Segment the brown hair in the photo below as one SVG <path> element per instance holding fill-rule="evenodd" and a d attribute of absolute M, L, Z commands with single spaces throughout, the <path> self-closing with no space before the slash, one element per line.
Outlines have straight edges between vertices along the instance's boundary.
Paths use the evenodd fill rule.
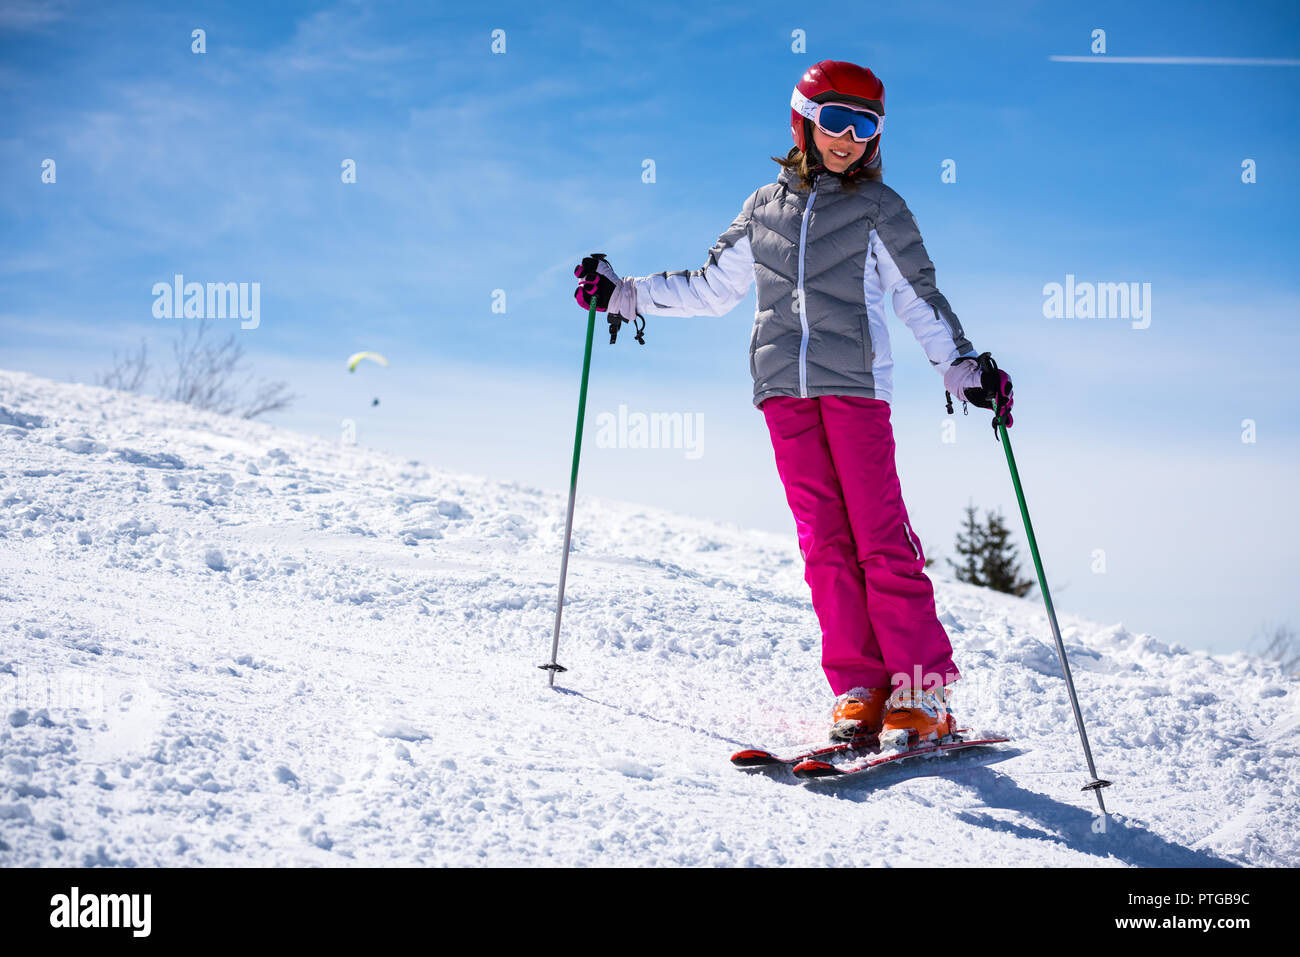
<path fill-rule="evenodd" d="M 795 173 L 799 180 L 800 189 L 811 190 L 813 176 L 808 156 L 796 146 L 791 148 L 785 158 L 774 156 L 770 157 L 773 161 Z M 853 176 L 846 178 L 840 177 L 844 189 L 849 191 L 856 190 L 862 181 L 883 181 L 883 166 L 878 166 L 873 168 L 860 168 Z"/>

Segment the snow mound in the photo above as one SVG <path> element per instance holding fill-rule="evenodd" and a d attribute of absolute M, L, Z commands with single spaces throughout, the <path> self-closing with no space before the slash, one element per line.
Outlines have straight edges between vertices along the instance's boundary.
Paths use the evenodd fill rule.
<path fill-rule="evenodd" d="M 792 539 L 579 494 L 559 659 L 568 668 L 551 691 L 537 665 L 549 656 L 566 495 L 463 474 L 141 396 L 0 371 L 0 857 L 3 865 L 220 866 L 476 864 L 1198 866 L 1299 864 L 1296 679 L 1248 655 L 1215 656 L 1064 614 L 1060 620 L 1100 774 L 1112 780 L 1104 829 L 1089 795 L 1074 723 L 1041 605 L 938 578 L 936 599 L 965 678 L 953 690 L 958 719 L 978 732 L 1008 732 L 1014 743 L 977 761 L 942 760 L 817 789 L 730 768 L 732 750 L 823 737 L 830 697 L 818 664 L 819 633 Z"/>

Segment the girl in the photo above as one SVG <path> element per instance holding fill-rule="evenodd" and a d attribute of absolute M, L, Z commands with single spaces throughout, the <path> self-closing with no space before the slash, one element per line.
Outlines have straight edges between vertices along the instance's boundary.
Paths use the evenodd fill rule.
<path fill-rule="evenodd" d="M 946 737 L 957 727 L 949 709 L 947 686 L 961 677 L 937 612 L 920 542 L 910 526 L 896 471 L 890 412 L 892 362 L 883 302 L 889 293 L 896 315 L 912 330 L 952 396 L 999 412 L 1010 427 L 1011 382 L 986 353 L 978 357 L 943 294 L 912 214 L 900 196 L 882 182 L 880 144 L 884 121 L 884 86 L 869 69 L 841 61 L 821 61 L 806 72 L 793 91 L 791 119 L 794 142 L 776 182 L 757 189 L 711 250 L 703 268 L 620 279 L 601 254 L 587 257 L 574 273 L 581 279 L 575 298 L 585 311 L 593 300 L 612 317 L 724 315 L 758 282 L 757 306 L 749 351 L 755 404 L 765 417 L 805 564 L 805 575 L 822 631 L 822 666 L 836 699 L 832 714 L 832 739 L 879 732 L 881 747 L 904 747 Z"/>

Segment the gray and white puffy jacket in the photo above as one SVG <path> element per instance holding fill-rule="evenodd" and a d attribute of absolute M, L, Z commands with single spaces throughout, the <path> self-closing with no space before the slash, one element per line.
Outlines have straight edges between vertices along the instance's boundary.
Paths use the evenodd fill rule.
<path fill-rule="evenodd" d="M 637 311 L 645 315 L 675 316 L 724 315 L 746 296 L 752 283 L 757 282 L 757 303 L 749 353 L 756 407 L 773 394 L 806 397 L 835 394 L 891 400 L 893 364 L 884 308 L 885 293 L 891 294 L 895 314 L 908 325 L 941 376 L 959 356 L 976 356 L 946 298 L 936 288 L 934 269 L 911 211 L 895 191 L 881 182 L 865 182 L 855 191 L 845 191 L 836 174 L 820 173 L 809 190 L 799 190 L 796 174 L 784 168 L 775 183 L 762 186 L 747 198 L 740 213 L 709 252 L 708 261 L 700 269 L 670 271 L 634 278 Z"/>

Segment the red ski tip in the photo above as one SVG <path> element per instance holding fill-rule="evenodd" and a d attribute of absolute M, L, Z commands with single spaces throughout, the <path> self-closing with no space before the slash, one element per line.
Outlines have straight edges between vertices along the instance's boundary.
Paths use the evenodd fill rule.
<path fill-rule="evenodd" d="M 744 749 L 733 754 L 730 759 L 732 764 L 738 767 L 746 767 L 764 765 L 775 762 L 777 758 L 768 751 L 757 749 Z"/>
<path fill-rule="evenodd" d="M 824 761 L 810 760 L 799 763 L 794 767 L 793 772 L 796 777 L 803 778 L 815 778 L 836 775 L 840 773 L 836 767 Z"/>

